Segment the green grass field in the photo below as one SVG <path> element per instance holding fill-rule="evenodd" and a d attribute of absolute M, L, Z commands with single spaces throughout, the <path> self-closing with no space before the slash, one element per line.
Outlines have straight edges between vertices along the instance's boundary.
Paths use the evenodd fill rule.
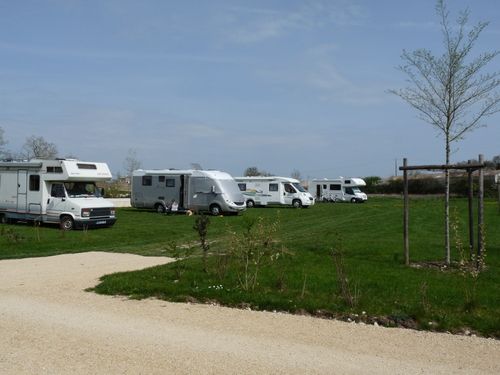
<path fill-rule="evenodd" d="M 500 218 L 496 201 L 487 201 L 484 206 L 485 228 L 486 268 L 478 275 L 474 297 L 465 294 L 474 285 L 470 277 L 466 279 L 455 264 L 444 268 L 444 202 L 440 199 L 412 199 L 410 207 L 410 261 L 435 267 L 409 267 L 404 265 L 403 230 L 403 203 L 401 198 L 371 198 L 364 204 L 334 203 L 320 203 L 310 208 L 297 210 L 286 207 L 253 208 L 237 216 L 211 217 L 206 237 L 210 248 L 204 265 L 198 233 L 193 228 L 197 216 L 165 216 L 152 211 L 123 208 L 117 208 L 118 221 L 113 228 L 84 231 L 63 232 L 57 227 L 20 224 L 14 226 L 0 225 L 0 259 L 42 256 L 89 251 L 123 252 L 151 256 L 176 256 L 179 260 L 170 264 L 139 271 L 104 276 L 95 291 L 100 293 L 129 295 L 133 298 L 155 297 L 171 301 L 217 302 L 225 305 L 263 310 L 276 310 L 363 321 L 380 324 L 405 326 L 420 329 L 456 332 L 468 330 L 490 337 L 500 337 Z M 451 201 L 451 211 L 457 209 L 460 240 L 468 244 L 468 200 L 456 199 Z M 452 259 L 455 263 L 461 258 L 455 246 L 456 235 L 452 233 Z M 337 263 L 332 254 L 332 248 L 337 255 Z"/>

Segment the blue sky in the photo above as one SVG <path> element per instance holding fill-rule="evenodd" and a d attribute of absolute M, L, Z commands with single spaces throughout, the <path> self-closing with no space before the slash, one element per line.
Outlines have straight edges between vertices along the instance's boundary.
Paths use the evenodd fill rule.
<path fill-rule="evenodd" d="M 30 135 L 41 136 L 58 146 L 60 157 L 73 156 L 82 160 L 107 162 L 114 174 L 125 172 L 123 161 L 132 148 L 145 168 L 189 168 L 191 163 L 241 176 L 248 166 L 287 177 L 296 169 L 305 178 L 391 176 L 406 157 L 411 165 L 440 164 L 445 163 L 444 140 L 432 126 L 417 118 L 418 112 L 387 90 L 406 86 L 405 75 L 394 68 L 402 63 L 401 52 L 423 48 L 431 49 L 437 56 L 442 53 L 442 35 L 433 0 L 410 1 L 384 0 L 252 1 L 246 0 L 176 1 L 94 0 L 0 1 L 0 126 L 8 143 L 3 149 L 18 151 Z M 455 22 L 459 9 L 471 8 L 470 27 L 481 21 L 490 21 L 471 55 L 500 50 L 500 2 L 489 0 L 463 1 L 448 1 L 451 22 Z M 478 129 L 453 145 L 452 163 L 484 156 L 488 160 L 499 154 L 500 114 L 484 119 L 487 127 Z M 488 65 L 485 71 L 500 71 L 500 55 Z"/>

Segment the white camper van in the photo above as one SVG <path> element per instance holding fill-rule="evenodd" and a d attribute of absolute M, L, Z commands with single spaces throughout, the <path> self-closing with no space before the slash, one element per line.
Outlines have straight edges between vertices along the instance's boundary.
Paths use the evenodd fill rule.
<path fill-rule="evenodd" d="M 185 170 L 166 169 L 162 170 L 135 170 L 132 175 L 132 185 L 131 206 L 138 208 L 152 208 L 163 214 L 174 199 L 178 205 L 178 211 L 190 210 L 195 211 L 209 211 L 212 215 L 217 216 L 223 213 L 232 213 L 236 214 L 246 209 L 243 195 L 240 191 L 234 179 L 228 173 L 211 170 Z"/>
<path fill-rule="evenodd" d="M 345 178 L 341 177 L 337 179 L 316 179 L 309 181 L 309 192 L 315 195 L 316 200 L 325 202 L 348 201 L 352 203 L 364 203 L 367 199 L 367 195 L 358 188 L 362 187 L 367 185 L 364 180 L 360 178 Z"/>
<path fill-rule="evenodd" d="M 247 207 L 262 206 L 273 204 L 274 205 L 290 205 L 296 208 L 304 207 L 306 208 L 314 204 L 314 198 L 300 184 L 299 180 L 291 178 L 274 176 L 269 177 L 255 176 L 253 177 L 236 177 L 235 179 L 240 189 L 243 193 L 245 197 Z"/>
<path fill-rule="evenodd" d="M 49 223 L 59 223 L 62 229 L 66 230 L 112 226 L 116 221 L 114 204 L 104 199 L 102 193 L 97 187 L 95 181 L 108 181 L 112 176 L 106 163 L 85 162 L 72 159 L 59 159 L 53 160 L 35 159 L 28 161 L 0 161 L 0 223 L 16 222 L 16 220 L 39 221 Z"/>

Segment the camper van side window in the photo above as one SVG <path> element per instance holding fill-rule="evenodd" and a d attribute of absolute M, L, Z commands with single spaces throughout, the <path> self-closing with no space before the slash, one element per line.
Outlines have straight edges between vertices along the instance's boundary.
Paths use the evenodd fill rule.
<path fill-rule="evenodd" d="M 38 175 L 30 175 L 29 184 L 29 190 L 32 191 L 39 191 L 40 189 L 40 176 Z"/>
<path fill-rule="evenodd" d="M 142 179 L 142 185 L 145 186 L 152 186 L 152 176 L 143 176 Z"/>
<path fill-rule="evenodd" d="M 175 187 L 175 179 L 166 179 L 166 187 Z"/>
<path fill-rule="evenodd" d="M 62 167 L 57 166 L 53 167 L 55 166 L 48 166 L 47 169 L 47 173 L 63 173 Z"/>
<path fill-rule="evenodd" d="M 269 186 L 269 191 L 278 191 L 278 184 L 276 183 L 270 183 Z"/>
<path fill-rule="evenodd" d="M 285 191 L 288 193 L 292 193 L 292 194 L 296 192 L 294 188 L 293 189 L 292 185 L 288 184 L 285 184 Z"/>
<path fill-rule="evenodd" d="M 160 182 L 164 182 L 165 180 L 165 176 L 158 176 L 158 181 Z"/>
<path fill-rule="evenodd" d="M 341 189 L 341 185 L 339 184 L 330 184 L 330 190 L 335 190 L 340 191 Z"/>
<path fill-rule="evenodd" d="M 246 183 L 238 183 L 238 188 L 239 186 L 240 191 L 246 191 Z"/>
<path fill-rule="evenodd" d="M 96 165 L 94 164 L 87 164 L 77 163 L 78 168 L 81 169 L 97 169 Z"/>
<path fill-rule="evenodd" d="M 54 197 L 60 197 L 64 198 L 65 197 L 63 184 L 53 184 L 51 190 L 51 196 Z"/>

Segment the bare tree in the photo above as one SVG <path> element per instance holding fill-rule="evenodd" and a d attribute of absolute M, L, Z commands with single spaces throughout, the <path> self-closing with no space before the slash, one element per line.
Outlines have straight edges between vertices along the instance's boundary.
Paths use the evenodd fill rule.
<path fill-rule="evenodd" d="M 135 150 L 131 149 L 129 149 L 128 153 L 123 163 L 124 168 L 127 174 L 127 176 L 131 177 L 133 171 L 142 168 L 142 162 L 137 159 L 137 154 Z"/>
<path fill-rule="evenodd" d="M 257 167 L 250 167 L 245 170 L 244 175 L 245 176 L 249 177 L 250 176 L 260 176 L 260 173 Z"/>
<path fill-rule="evenodd" d="M 461 11 L 457 21 L 458 27 L 452 27 L 448 20 L 449 14 L 443 0 L 437 0 L 436 10 L 442 27 L 444 50 L 443 55 L 435 57 L 430 50 L 419 49 L 411 53 L 404 51 L 401 57 L 405 63 L 396 68 L 406 74 L 412 86 L 399 90 L 388 90 L 389 93 L 396 94 L 420 112 L 419 118 L 433 125 L 445 141 L 445 152 L 446 164 L 450 164 L 451 143 L 463 139 L 465 134 L 485 125 L 482 121 L 485 117 L 500 111 L 500 96 L 494 90 L 500 85 L 499 72 L 491 73 L 482 73 L 483 69 L 500 51 L 481 54 L 471 59 L 469 55 L 480 34 L 489 22 L 481 23 L 469 29 L 467 25 L 470 10 Z M 450 263 L 450 227 L 449 206 L 450 182 L 449 170 L 445 172 L 445 240 L 446 262 Z"/>
<path fill-rule="evenodd" d="M 24 158 L 28 159 L 35 158 L 42 158 L 53 159 L 57 157 L 58 151 L 57 147 L 54 143 L 50 143 L 46 141 L 43 137 L 37 137 L 34 135 L 30 135 L 32 136 L 28 137 L 19 154 Z"/>
<path fill-rule="evenodd" d="M 499 155 L 492 157 L 492 162 L 494 166 L 493 170 L 494 169 L 500 169 L 500 155 Z"/>
<path fill-rule="evenodd" d="M 267 171 L 261 170 L 260 170 L 256 167 L 250 167 L 245 170 L 244 175 L 245 176 L 249 177 L 254 176 L 274 176 L 274 174 L 266 172 Z"/>
<path fill-rule="evenodd" d="M 8 142 L 4 140 L 4 131 L 0 126 L 0 157 L 1 157 L 5 155 L 5 152 L 3 150 L 3 146 L 7 144 Z"/>
<path fill-rule="evenodd" d="M 293 178 L 298 180 L 302 182 L 302 178 L 303 179 L 300 171 L 296 169 L 294 169 L 291 174 L 291 178 Z"/>

